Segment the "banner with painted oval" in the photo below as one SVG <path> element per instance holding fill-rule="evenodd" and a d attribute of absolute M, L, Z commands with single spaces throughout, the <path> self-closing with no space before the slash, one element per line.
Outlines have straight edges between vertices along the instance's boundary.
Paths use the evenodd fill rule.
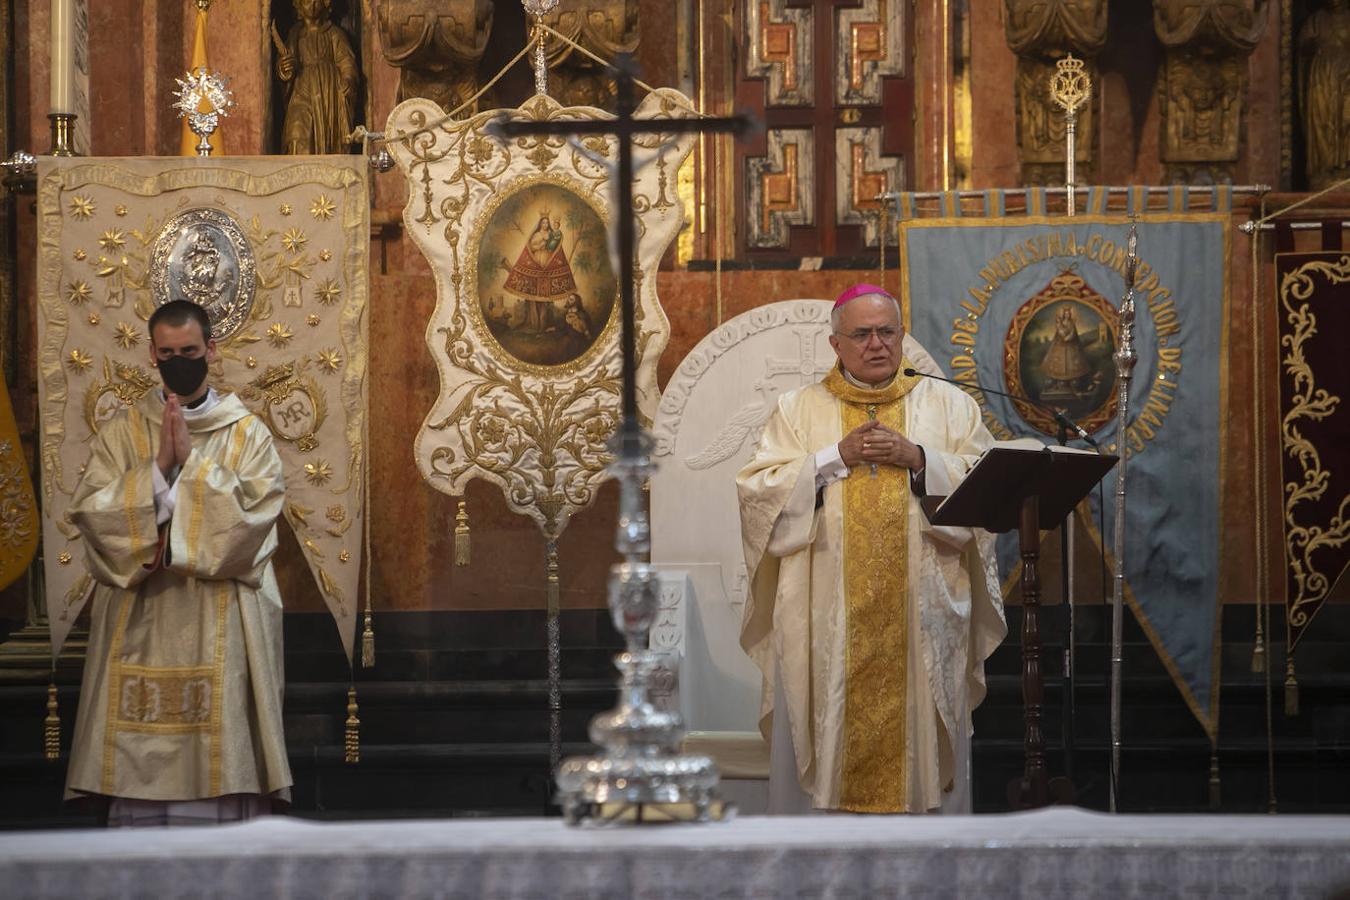
<path fill-rule="evenodd" d="M 916 219 L 901 222 L 902 298 L 908 326 L 952 378 L 969 385 L 995 438 L 1035 437 L 1050 444 L 1058 437 L 1053 408 L 1082 425 L 1107 451 L 1128 457 L 1125 560 L 1126 596 L 1195 715 L 1211 733 L 1217 720 L 1218 593 L 1225 451 L 1221 425 L 1226 417 L 1229 215 L 1211 213 L 1158 213 L 1138 217 L 1136 354 L 1125 434 L 1117 432 L 1118 387 L 1113 356 L 1119 341 L 1119 316 L 1130 219 L 1122 215 Z M 1104 534 L 1086 522 L 1093 539 L 1113 547 L 1115 475 L 1106 477 Z M 1019 563 L 1015 535 L 1000 538 L 1000 566 L 1006 576 Z M 980 386 L 1028 398 L 1020 403 L 977 390 Z"/>

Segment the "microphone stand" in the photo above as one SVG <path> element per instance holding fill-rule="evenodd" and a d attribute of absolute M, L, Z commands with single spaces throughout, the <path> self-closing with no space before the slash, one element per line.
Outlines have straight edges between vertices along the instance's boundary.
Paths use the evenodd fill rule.
<path fill-rule="evenodd" d="M 1072 802 L 1076 721 L 1075 698 L 1075 622 L 1072 583 L 1072 539 L 1073 517 L 1071 511 L 1061 526 L 1061 597 L 1068 610 L 1068 640 L 1063 657 L 1063 679 L 1064 701 L 1062 707 L 1062 740 L 1065 774 L 1063 779 L 1052 779 L 1052 783 L 1061 781 L 1063 786 L 1054 791 L 1063 802 Z M 965 389 L 974 389 L 1031 405 L 1051 415 L 1057 426 L 1056 440 L 1059 446 L 1066 446 L 1069 432 L 1073 432 L 1101 454 L 1101 449 L 1095 440 L 1079 425 L 1057 408 L 1025 396 L 1019 396 L 952 379 L 921 372 L 912 368 L 905 368 L 904 373 L 907 377 L 922 376 L 944 381 Z"/>

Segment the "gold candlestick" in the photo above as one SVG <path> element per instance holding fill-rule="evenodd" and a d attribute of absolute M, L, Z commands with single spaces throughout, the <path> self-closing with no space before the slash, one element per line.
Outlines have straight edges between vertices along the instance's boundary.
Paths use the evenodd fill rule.
<path fill-rule="evenodd" d="M 1064 110 L 1066 119 L 1066 170 L 1067 214 L 1072 217 L 1076 214 L 1075 173 L 1076 139 L 1076 124 L 1078 111 L 1091 95 L 1091 80 L 1084 68 L 1084 63 L 1070 54 L 1056 62 L 1056 72 L 1051 78 L 1049 88 L 1052 101 Z"/>
<path fill-rule="evenodd" d="M 71 157 L 77 155 L 74 151 L 74 140 L 75 122 L 77 117 L 74 113 L 57 112 L 47 115 L 51 125 L 51 146 L 50 155 L 60 157 Z"/>

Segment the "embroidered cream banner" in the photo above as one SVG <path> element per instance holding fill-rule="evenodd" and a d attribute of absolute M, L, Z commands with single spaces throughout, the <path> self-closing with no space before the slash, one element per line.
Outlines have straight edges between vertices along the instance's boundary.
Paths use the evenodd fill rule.
<path fill-rule="evenodd" d="M 557 538 L 574 512 L 589 505 L 605 476 L 606 448 L 620 411 L 619 272 L 608 242 L 615 205 L 612 171 L 617 158 L 616 138 L 596 136 L 583 141 L 541 136 L 502 140 L 488 133 L 494 117 L 536 121 L 606 119 L 611 115 L 591 107 L 564 107 L 540 94 L 515 110 L 490 112 L 437 125 L 444 112 L 428 99 L 412 99 L 393 109 L 386 126 L 390 150 L 408 179 L 409 201 L 403 217 L 409 233 L 430 262 L 437 279 L 437 304 L 425 336 L 442 380 L 440 394 L 417 436 L 414 455 L 426 481 L 446 494 L 461 495 L 468 481 L 482 477 L 500 486 L 512 510 L 533 517 L 547 539 Z M 692 147 L 693 137 L 650 135 L 635 143 L 637 391 L 640 416 L 649 422 L 657 404 L 656 364 L 669 339 L 669 324 L 656 295 L 657 265 L 682 224 L 675 174 Z M 638 119 L 683 118 L 693 114 L 688 98 L 663 88 L 647 96 L 636 111 Z"/>
<path fill-rule="evenodd" d="M 65 515 L 99 425 L 161 383 L 149 363 L 147 321 L 157 304 L 187 298 L 208 309 L 220 356 L 209 377 L 218 390 L 235 393 L 270 427 L 283 462 L 287 487 L 286 514 L 352 659 L 363 536 L 367 346 L 368 188 L 364 158 L 331 156 L 268 158 L 109 158 L 43 159 L 39 166 L 39 397 L 41 414 L 42 514 L 49 619 L 54 651 L 58 652 L 93 584 L 84 569 L 79 534 Z"/>

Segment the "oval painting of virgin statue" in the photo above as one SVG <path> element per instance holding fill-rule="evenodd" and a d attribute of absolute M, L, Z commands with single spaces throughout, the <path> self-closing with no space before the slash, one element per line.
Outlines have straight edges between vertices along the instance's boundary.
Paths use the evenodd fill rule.
<path fill-rule="evenodd" d="M 487 330 L 506 354 L 529 367 L 569 366 L 581 363 L 613 323 L 617 305 L 617 285 L 606 244 L 607 226 L 601 211 L 565 184 L 542 179 L 511 186 L 484 215 L 477 256 L 477 309 Z"/>

